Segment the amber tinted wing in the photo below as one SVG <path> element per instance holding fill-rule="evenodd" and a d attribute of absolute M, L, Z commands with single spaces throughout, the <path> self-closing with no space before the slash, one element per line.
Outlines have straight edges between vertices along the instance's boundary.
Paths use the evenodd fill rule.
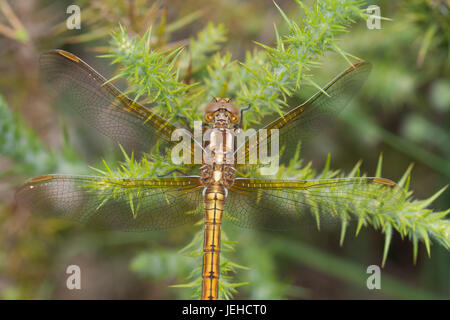
<path fill-rule="evenodd" d="M 202 188 L 197 177 L 158 178 L 134 179 L 115 179 L 99 177 L 59 175 L 47 175 L 30 179 L 17 191 L 16 198 L 19 203 L 34 212 L 45 214 L 52 217 L 63 218 L 102 228 L 132 231 L 142 231 L 168 228 L 198 221 L 202 216 Z"/>
<path fill-rule="evenodd" d="M 115 141 L 119 142 L 126 150 L 140 152 L 149 152 L 155 145 L 158 138 L 161 143 L 169 143 L 172 132 L 177 128 L 163 118 L 137 103 L 132 101 L 118 90 L 112 83 L 106 83 L 107 80 L 79 58 L 68 52 L 61 50 L 52 50 L 41 55 L 40 63 L 42 71 L 52 86 L 71 107 L 77 110 L 87 123 Z"/>
<path fill-rule="evenodd" d="M 365 218 L 370 219 L 375 214 L 381 212 L 388 215 L 395 211 L 398 198 L 404 196 L 403 190 L 390 180 L 379 178 L 349 178 L 318 180 L 273 180 L 237 178 L 230 190 L 225 203 L 225 217 L 238 226 L 250 228 L 272 229 L 273 230 L 315 226 L 319 218 L 320 225 L 340 223 L 343 218 L 350 220 L 355 219 L 355 208 L 359 208 L 358 213 L 361 214 L 361 208 L 365 208 Z"/>
<path fill-rule="evenodd" d="M 299 141 L 304 141 L 308 136 L 322 128 L 341 111 L 344 109 L 351 99 L 360 89 L 364 83 L 371 69 L 371 64 L 367 62 L 360 62 L 346 70 L 340 74 L 322 89 L 303 104 L 294 108 L 281 117 L 264 127 L 267 131 L 267 139 L 258 139 L 259 144 L 245 147 L 242 145 L 236 149 L 237 163 L 249 163 L 244 159 L 248 158 L 248 154 L 257 150 L 256 148 L 262 141 L 266 141 L 269 149 L 273 129 L 279 129 L 279 146 L 280 150 L 284 149 L 282 156 L 282 162 L 291 158 L 297 147 Z"/>

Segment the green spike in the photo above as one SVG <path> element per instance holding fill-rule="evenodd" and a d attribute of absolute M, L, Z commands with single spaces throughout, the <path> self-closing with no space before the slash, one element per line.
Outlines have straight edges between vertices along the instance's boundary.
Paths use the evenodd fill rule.
<path fill-rule="evenodd" d="M 122 73 L 118 73 L 118 74 L 112 77 L 103 83 L 104 85 L 110 83 L 114 82 L 116 80 L 121 79 L 125 77 L 127 77 Z"/>
<path fill-rule="evenodd" d="M 398 183 L 399 186 L 403 187 L 406 181 L 411 174 L 411 172 L 414 166 L 414 163 L 411 163 L 408 167 L 407 169 L 401 178 Z"/>
<path fill-rule="evenodd" d="M 362 61 L 363 59 L 348 52 L 344 51 L 342 51 L 345 55 L 350 57 L 356 60 Z"/>
<path fill-rule="evenodd" d="M 318 212 L 316 211 L 318 210 L 314 210 L 315 217 L 318 231 L 320 231 L 320 217 Z"/>
<path fill-rule="evenodd" d="M 331 155 L 332 154 L 328 153 L 326 163 L 321 176 L 321 179 L 324 179 L 327 175 L 330 167 Z"/>
<path fill-rule="evenodd" d="M 385 232 L 385 238 L 382 263 L 382 269 L 385 265 L 391 241 L 392 237 L 392 229 L 391 225 L 386 225 Z"/>
<path fill-rule="evenodd" d="M 191 241 L 184 247 L 178 251 L 179 254 L 183 254 L 190 249 L 194 247 L 195 247 L 196 243 L 202 239 L 203 235 L 203 231 L 200 231 L 196 233 Z"/>
<path fill-rule="evenodd" d="M 88 166 L 89 168 L 97 172 L 98 173 L 100 173 L 102 175 L 107 175 L 107 172 L 98 168 L 92 167 L 93 166 Z"/>
<path fill-rule="evenodd" d="M 229 289 L 240 287 L 243 286 L 248 285 L 252 282 L 242 282 L 238 283 L 224 283 L 223 286 Z"/>
<path fill-rule="evenodd" d="M 131 161 L 130 160 L 127 154 L 121 144 L 119 144 L 119 147 L 121 151 L 123 156 L 124 156 L 124 158 L 126 161 L 127 162 Z"/>
<path fill-rule="evenodd" d="M 278 33 L 278 29 L 276 23 L 275 24 L 274 22 L 273 27 L 275 33 L 275 37 L 277 40 L 277 44 L 278 44 L 282 45 L 281 40 L 280 34 Z"/>
<path fill-rule="evenodd" d="M 381 152 L 378 160 L 375 176 L 376 177 L 381 177 L 382 171 L 383 154 Z"/>
<path fill-rule="evenodd" d="M 292 28 L 292 24 L 290 20 L 286 15 L 283 10 L 279 7 L 275 1 L 273 1 L 274 4 L 277 8 L 283 18 L 290 28 L 291 26 Z"/>
<path fill-rule="evenodd" d="M 299 0 L 295 0 L 295 1 L 299 7 L 300 6 L 302 8 L 305 14 L 305 16 L 309 16 L 310 14 L 310 9 Z"/>
<path fill-rule="evenodd" d="M 113 172 L 112 171 L 105 160 L 106 159 L 102 159 L 102 162 L 107 171 L 110 175 L 113 175 Z"/>
<path fill-rule="evenodd" d="M 123 24 L 119 22 L 119 28 L 121 33 L 124 34 L 125 34 L 125 29 L 123 25 L 121 25 Z"/>
<path fill-rule="evenodd" d="M 446 185 L 433 195 L 427 199 L 426 200 L 422 200 L 419 206 L 417 206 L 421 209 L 425 208 L 429 205 L 435 200 L 447 189 L 448 185 Z"/>
<path fill-rule="evenodd" d="M 356 229 L 355 236 L 359 236 L 358 235 L 361 229 L 364 224 L 364 219 L 362 218 L 361 217 L 358 221 L 357 227 Z"/>
<path fill-rule="evenodd" d="M 129 195 L 129 199 L 130 207 L 132 212 L 133 218 L 136 218 L 134 207 L 132 194 L 131 193 L 127 194 Z"/>
<path fill-rule="evenodd" d="M 309 83 L 320 91 L 328 97 L 330 97 L 330 95 L 320 86 L 312 80 L 308 78 L 306 78 L 306 81 L 310 82 Z"/>
<path fill-rule="evenodd" d="M 351 65 L 349 66 L 353 66 L 353 64 L 348 58 L 344 51 L 341 50 L 337 44 L 333 41 L 331 41 L 331 43 L 335 50 Z"/>
<path fill-rule="evenodd" d="M 362 163 L 362 160 L 359 160 L 355 165 L 352 170 L 351 170 L 347 176 L 348 177 L 354 177 L 359 169 Z"/>
<path fill-rule="evenodd" d="M 409 175 L 406 182 L 406 183 L 404 187 L 404 190 L 407 192 L 409 189 L 411 177 Z"/>
<path fill-rule="evenodd" d="M 230 261 L 227 261 L 228 264 L 232 267 L 237 268 L 235 269 L 251 270 L 251 268 L 241 265 L 238 264 Z"/>
<path fill-rule="evenodd" d="M 422 236 L 427 251 L 428 257 L 431 257 L 430 242 L 430 240 L 428 234 L 426 230 L 422 228 L 419 229 L 420 233 Z"/>
<path fill-rule="evenodd" d="M 450 209 L 447 209 L 449 210 L 438 212 L 432 212 L 431 214 L 433 218 L 433 219 L 438 220 L 443 219 L 450 213 Z"/>
<path fill-rule="evenodd" d="M 174 288 L 191 288 L 198 285 L 198 280 L 188 283 L 182 284 L 169 285 L 169 287 Z"/>
<path fill-rule="evenodd" d="M 101 203 L 96 207 L 96 210 L 98 210 L 106 203 L 112 198 L 110 197 L 105 197 L 105 199 L 103 199 Z"/>

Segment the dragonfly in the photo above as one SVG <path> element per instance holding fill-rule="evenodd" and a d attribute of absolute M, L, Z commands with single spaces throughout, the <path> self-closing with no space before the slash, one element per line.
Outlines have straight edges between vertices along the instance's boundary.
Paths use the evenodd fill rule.
<path fill-rule="evenodd" d="M 335 218 L 351 218 L 356 204 L 365 205 L 373 210 L 383 210 L 394 202 L 398 186 L 391 180 L 378 177 L 358 177 L 308 180 L 276 179 L 242 176 L 239 170 L 240 165 L 239 157 L 247 158 L 277 132 L 281 148 L 288 151 L 296 148 L 298 143 L 322 121 L 332 118 L 342 110 L 362 86 L 372 68 L 370 63 L 361 61 L 346 69 L 304 103 L 289 110 L 283 115 L 263 127 L 266 131 L 265 139 L 257 133 L 256 145 L 250 146 L 249 139 L 241 145 L 229 143 L 234 137 L 228 133 L 230 129 L 242 129 L 243 111 L 228 98 L 216 98 L 204 108 L 203 130 L 213 129 L 217 132 L 207 141 L 197 143 L 203 152 L 208 152 L 209 161 L 203 160 L 195 166 L 196 175 L 186 175 L 133 178 L 116 178 L 97 176 L 49 174 L 31 178 L 20 187 L 16 194 L 17 201 L 31 211 L 108 229 L 132 231 L 158 230 L 196 223 L 203 219 L 204 225 L 202 282 L 201 299 L 214 300 L 219 298 L 219 276 L 222 222 L 226 220 L 240 227 L 277 230 L 306 225 L 319 218 L 331 221 Z M 81 59 L 73 54 L 62 50 L 52 50 L 41 55 L 41 68 L 58 92 L 62 92 L 86 123 L 122 145 L 135 150 L 151 150 L 158 144 L 167 146 L 166 151 L 174 146 L 172 135 L 179 127 L 128 97 Z M 234 161 L 224 161 L 228 154 Z M 186 129 L 193 138 L 193 133 Z"/>

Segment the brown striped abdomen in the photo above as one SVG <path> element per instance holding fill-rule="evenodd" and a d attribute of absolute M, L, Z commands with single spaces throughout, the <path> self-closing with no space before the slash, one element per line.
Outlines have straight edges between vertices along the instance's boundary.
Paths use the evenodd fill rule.
<path fill-rule="evenodd" d="M 225 192 L 223 187 L 219 184 L 212 184 L 207 189 L 205 193 L 205 215 L 204 234 L 203 257 L 202 282 L 202 300 L 217 300 L 218 296 L 220 252 L 220 237 L 222 218 L 224 207 Z"/>

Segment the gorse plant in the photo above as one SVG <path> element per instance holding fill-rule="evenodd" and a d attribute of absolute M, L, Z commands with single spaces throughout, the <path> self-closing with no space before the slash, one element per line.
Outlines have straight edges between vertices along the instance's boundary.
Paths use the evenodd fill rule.
<path fill-rule="evenodd" d="M 152 50 L 152 44 L 159 42 L 157 36 L 152 35 L 151 29 L 141 37 L 130 37 L 122 26 L 119 32 L 114 33 L 109 54 L 103 55 L 121 66 L 120 71 L 113 79 L 126 78 L 131 86 L 128 93 L 153 104 L 153 110 L 179 124 L 183 124 L 180 116 L 187 117 L 191 123 L 202 118 L 202 107 L 210 101 L 212 96 L 231 96 L 241 106 L 251 105 L 251 109 L 246 113 L 244 126 L 250 127 L 261 122 L 265 116 L 275 113 L 282 114 L 289 98 L 305 83 L 320 89 L 312 77 L 312 69 L 320 65 L 320 58 L 328 51 L 339 53 L 350 63 L 352 56 L 338 47 L 336 39 L 353 21 L 367 17 L 361 7 L 362 1 L 329 1 L 316 2 L 313 8 L 307 8 L 299 1 L 295 1 L 303 11 L 304 19 L 299 23 L 291 19 L 277 6 L 288 28 L 286 35 L 279 34 L 275 25 L 276 43 L 274 47 L 258 43 L 261 49 L 247 52 L 244 62 L 233 60 L 231 54 L 218 51 L 226 39 L 224 25 L 209 24 L 187 47 L 162 50 Z M 341 245 L 345 236 L 349 218 L 356 217 L 357 221 L 356 235 L 365 226 L 372 226 L 385 234 L 385 245 L 382 261 L 384 266 L 394 230 L 413 241 L 414 263 L 417 259 L 418 241 L 423 241 L 429 255 L 431 238 L 446 248 L 450 248 L 449 233 L 450 223 L 445 218 L 449 211 L 437 212 L 427 208 L 446 188 L 440 190 L 427 200 L 414 200 L 409 189 L 411 166 L 397 183 L 404 192 L 387 194 L 374 187 L 367 187 L 366 193 L 376 195 L 386 203 L 380 207 L 372 203 L 353 199 L 352 204 L 347 206 L 349 212 L 338 212 L 342 223 L 341 234 Z M 140 162 L 126 156 L 124 164 L 117 170 L 113 170 L 105 163 L 106 170 L 98 170 L 104 176 L 114 178 L 144 177 L 171 171 L 179 168 L 160 159 L 150 163 L 146 157 Z M 329 169 L 330 157 L 323 171 L 318 173 L 311 168 L 311 164 L 304 166 L 299 158 L 299 148 L 296 155 L 288 164 L 281 166 L 277 178 L 314 179 L 328 179 L 340 177 L 360 177 L 360 162 L 347 174 Z M 221 267 L 221 296 L 228 299 L 239 284 L 233 284 L 229 273 L 239 267 L 223 256 Z M 195 287 L 200 293 L 201 273 L 201 239 L 200 232 L 186 249 L 189 255 L 199 258 L 199 266 L 192 274 L 190 283 L 182 286 Z M 382 156 L 374 176 L 381 177 Z M 316 200 L 315 206 L 318 210 L 322 204 Z M 318 228 L 321 220 L 317 211 Z"/>

